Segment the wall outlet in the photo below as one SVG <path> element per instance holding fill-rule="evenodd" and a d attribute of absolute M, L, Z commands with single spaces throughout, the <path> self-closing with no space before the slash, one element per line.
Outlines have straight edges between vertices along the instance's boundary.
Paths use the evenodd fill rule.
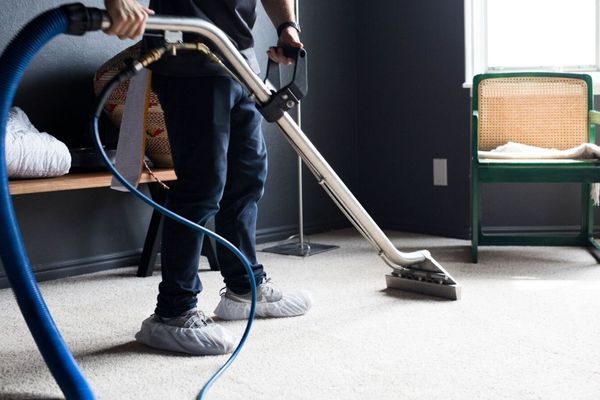
<path fill-rule="evenodd" d="M 447 159 L 433 159 L 433 186 L 448 186 L 447 173 Z"/>

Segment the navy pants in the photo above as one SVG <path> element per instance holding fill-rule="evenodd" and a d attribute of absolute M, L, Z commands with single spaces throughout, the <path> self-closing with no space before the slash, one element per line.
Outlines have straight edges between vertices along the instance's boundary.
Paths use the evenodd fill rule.
<path fill-rule="evenodd" d="M 239 83 L 226 76 L 186 77 L 173 77 L 154 74 L 153 87 L 163 108 L 177 181 L 173 183 L 167 193 L 166 207 L 171 210 L 203 226 L 214 216 L 216 231 L 241 250 L 253 265 L 254 278 L 258 284 L 265 276 L 262 265 L 257 263 L 255 246 L 257 203 L 262 196 L 267 172 L 267 153 L 261 129 L 262 117 Z M 165 217 L 161 247 L 162 281 L 159 286 L 156 314 L 165 317 L 176 316 L 196 306 L 198 293 L 203 289 L 198 272 L 203 235 Z M 218 244 L 217 253 L 226 288 L 240 294 L 250 291 L 249 278 L 241 262 L 228 250 Z"/>

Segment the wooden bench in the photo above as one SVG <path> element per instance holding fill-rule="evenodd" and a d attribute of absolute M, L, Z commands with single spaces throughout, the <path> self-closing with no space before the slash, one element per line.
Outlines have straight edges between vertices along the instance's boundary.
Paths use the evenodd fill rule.
<path fill-rule="evenodd" d="M 86 172 L 69 174 L 59 177 L 35 179 L 22 179 L 9 181 L 10 192 L 13 196 L 18 195 L 60 191 L 65 191 L 106 187 L 110 187 L 112 180 L 112 175 L 107 172 Z M 137 276 L 142 277 L 151 276 L 160 246 L 160 234 L 163 215 L 154 210 L 150 221 L 138 267 Z M 166 197 L 166 191 L 149 173 L 144 171 L 139 183 L 147 183 L 153 200 L 162 205 Z M 208 259 L 211 270 L 219 270 L 213 243 L 205 239 L 202 252 Z M 163 182 L 167 182 L 176 180 L 175 172 L 171 169 L 157 169 L 152 171 L 155 176 Z"/>
<path fill-rule="evenodd" d="M 83 173 L 68 174 L 60 177 L 33 179 L 21 179 L 9 181 L 10 193 L 13 195 L 30 194 L 35 193 L 72 190 L 106 187 L 111 186 L 112 175 L 107 172 L 87 172 Z M 161 180 L 166 182 L 176 180 L 176 175 L 172 169 L 158 169 L 153 171 L 156 176 Z M 155 181 L 149 173 L 143 171 L 140 183 L 153 183 Z"/>

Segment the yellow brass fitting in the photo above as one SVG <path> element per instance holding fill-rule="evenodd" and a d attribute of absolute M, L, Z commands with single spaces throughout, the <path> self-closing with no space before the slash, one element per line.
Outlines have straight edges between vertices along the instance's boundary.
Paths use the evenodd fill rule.
<path fill-rule="evenodd" d="M 218 64 L 221 64 L 221 60 L 214 54 L 206 44 L 202 43 L 197 43 L 196 46 L 198 51 L 202 53 L 207 56 L 210 60 Z"/>
<path fill-rule="evenodd" d="M 142 69 L 162 58 L 162 57 L 167 51 L 176 57 L 178 50 L 184 50 L 197 51 L 208 57 L 213 63 L 222 64 L 222 62 L 210 49 L 206 44 L 200 42 L 198 43 L 180 43 L 168 44 L 168 46 L 151 49 L 137 60 L 138 65 L 137 69 Z"/>
<path fill-rule="evenodd" d="M 165 47 L 161 47 L 159 48 L 155 48 L 149 51 L 141 57 L 138 61 L 145 67 L 159 60 L 163 56 L 167 49 Z"/>

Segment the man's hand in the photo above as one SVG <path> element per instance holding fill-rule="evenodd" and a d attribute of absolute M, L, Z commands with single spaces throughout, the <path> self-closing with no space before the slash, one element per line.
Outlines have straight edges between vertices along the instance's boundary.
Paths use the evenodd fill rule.
<path fill-rule="evenodd" d="M 110 28 L 105 33 L 115 35 L 122 39 L 133 39 L 142 35 L 144 31 L 148 15 L 153 15 L 154 11 L 141 5 L 137 0 L 105 0 L 105 6 L 107 11 L 110 16 L 112 23 Z"/>
<path fill-rule="evenodd" d="M 266 52 L 271 60 L 277 63 L 287 65 L 292 64 L 294 60 L 285 56 L 281 47 L 286 47 L 303 48 L 303 45 L 300 41 L 298 31 L 292 27 L 288 27 L 282 31 L 278 41 L 278 47 L 272 47 Z"/>

